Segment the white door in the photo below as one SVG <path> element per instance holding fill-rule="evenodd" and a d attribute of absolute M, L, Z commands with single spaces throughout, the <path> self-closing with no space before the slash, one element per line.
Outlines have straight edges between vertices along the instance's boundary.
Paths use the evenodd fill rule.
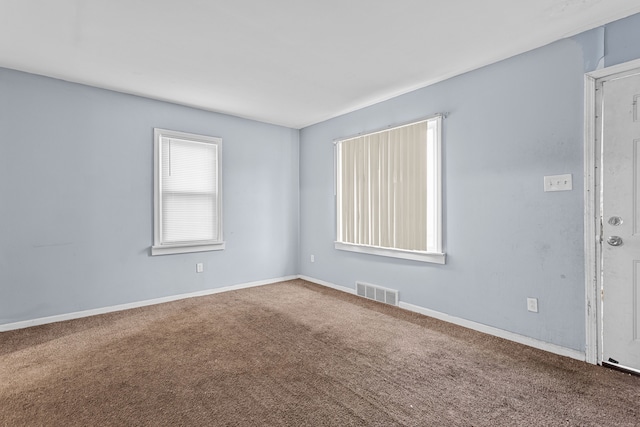
<path fill-rule="evenodd" d="M 603 362 L 640 371 L 640 104 L 640 69 L 632 73 L 607 79 L 602 85 L 602 229 L 603 233 L 602 252 L 602 276 L 603 304 L 602 318 L 603 344 L 602 348 Z"/>

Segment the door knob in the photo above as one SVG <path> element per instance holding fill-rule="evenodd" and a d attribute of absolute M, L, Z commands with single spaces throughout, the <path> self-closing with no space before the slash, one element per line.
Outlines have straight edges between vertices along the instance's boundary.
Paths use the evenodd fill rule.
<path fill-rule="evenodd" d="M 623 222 L 622 218 L 618 216 L 613 216 L 609 218 L 608 223 L 613 226 L 618 226 L 622 224 Z"/>
<path fill-rule="evenodd" d="M 623 241 L 621 237 L 617 236 L 611 236 L 607 238 L 607 243 L 612 246 L 621 246 L 623 243 Z"/>

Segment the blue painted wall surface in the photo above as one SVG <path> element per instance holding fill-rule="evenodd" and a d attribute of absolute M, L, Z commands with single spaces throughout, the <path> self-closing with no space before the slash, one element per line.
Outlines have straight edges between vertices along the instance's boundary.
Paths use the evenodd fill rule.
<path fill-rule="evenodd" d="M 577 350 L 584 350 L 583 159 L 583 73 L 640 57 L 640 14 L 620 21 L 299 131 L 12 71 L 0 68 L 0 313 L 0 324 L 297 274 L 353 288 L 356 279 L 400 290 L 402 301 Z M 444 239 L 448 260 L 446 265 L 428 264 L 334 250 L 335 216 L 333 140 L 439 112 L 451 114 L 444 122 L 443 154 L 444 182 Z M 224 230 L 227 249 L 220 252 L 149 257 L 152 238 L 152 132 L 153 126 L 223 137 Z M 572 173 L 573 192 L 543 193 L 543 175 Z M 526 297 L 539 298 L 539 314 L 526 311 Z M 205 263 L 205 273 L 194 273 L 196 261 Z"/>
<path fill-rule="evenodd" d="M 624 19 L 611 23 L 606 26 L 605 51 L 606 55 L 605 66 L 611 66 L 630 61 L 635 59 L 640 58 L 640 14 L 636 14 Z"/>
<path fill-rule="evenodd" d="M 298 131 L 290 129 L 4 69 L 0 69 L 0 225 L 0 324 L 243 283 L 296 274 L 298 247 Z M 155 127 L 223 137 L 224 233 L 227 250 L 194 254 L 149 256 L 153 233 L 153 131 Z M 195 274 L 196 262 L 204 262 L 205 273 Z"/>
<path fill-rule="evenodd" d="M 399 290 L 402 301 L 580 351 L 585 348 L 585 307 L 583 213 L 583 74 L 602 66 L 607 34 L 606 50 L 611 53 L 606 65 L 640 57 L 640 15 L 585 33 L 346 115 L 301 130 L 301 245 L 300 274 L 351 288 L 359 280 Z M 449 112 L 443 126 L 444 212 L 444 239 L 448 260 L 444 266 L 345 252 L 334 249 L 335 219 L 333 156 L 334 139 L 420 118 L 437 112 Z M 543 193 L 543 176 L 566 173 L 573 175 L 573 192 Z M 539 314 L 527 312 L 526 297 L 539 298 Z M 310 262 L 310 254 L 315 254 L 315 263 Z"/>

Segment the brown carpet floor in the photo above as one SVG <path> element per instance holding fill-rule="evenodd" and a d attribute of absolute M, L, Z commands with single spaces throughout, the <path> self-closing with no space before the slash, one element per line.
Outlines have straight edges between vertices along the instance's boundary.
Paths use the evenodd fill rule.
<path fill-rule="evenodd" d="M 0 333 L 0 425 L 5 426 L 162 426 L 493 426 L 497 425 L 556 426 L 640 426 L 640 378 L 565 358 L 305 282 L 298 280 L 197 298 L 10 332 Z"/>

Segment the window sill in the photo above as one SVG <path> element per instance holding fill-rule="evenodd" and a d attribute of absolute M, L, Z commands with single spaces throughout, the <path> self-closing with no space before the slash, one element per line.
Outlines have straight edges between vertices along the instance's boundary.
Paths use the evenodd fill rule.
<path fill-rule="evenodd" d="M 353 252 L 404 259 L 422 262 L 441 264 L 446 264 L 446 253 L 433 253 L 409 251 L 369 246 L 356 245 L 339 242 L 335 242 L 335 249 Z"/>
<path fill-rule="evenodd" d="M 176 254 L 187 253 L 200 252 L 221 250 L 225 249 L 225 242 L 221 242 L 219 243 L 208 244 L 198 245 L 181 245 L 167 246 L 169 245 L 161 246 L 151 246 L 151 256 L 161 255 Z"/>

